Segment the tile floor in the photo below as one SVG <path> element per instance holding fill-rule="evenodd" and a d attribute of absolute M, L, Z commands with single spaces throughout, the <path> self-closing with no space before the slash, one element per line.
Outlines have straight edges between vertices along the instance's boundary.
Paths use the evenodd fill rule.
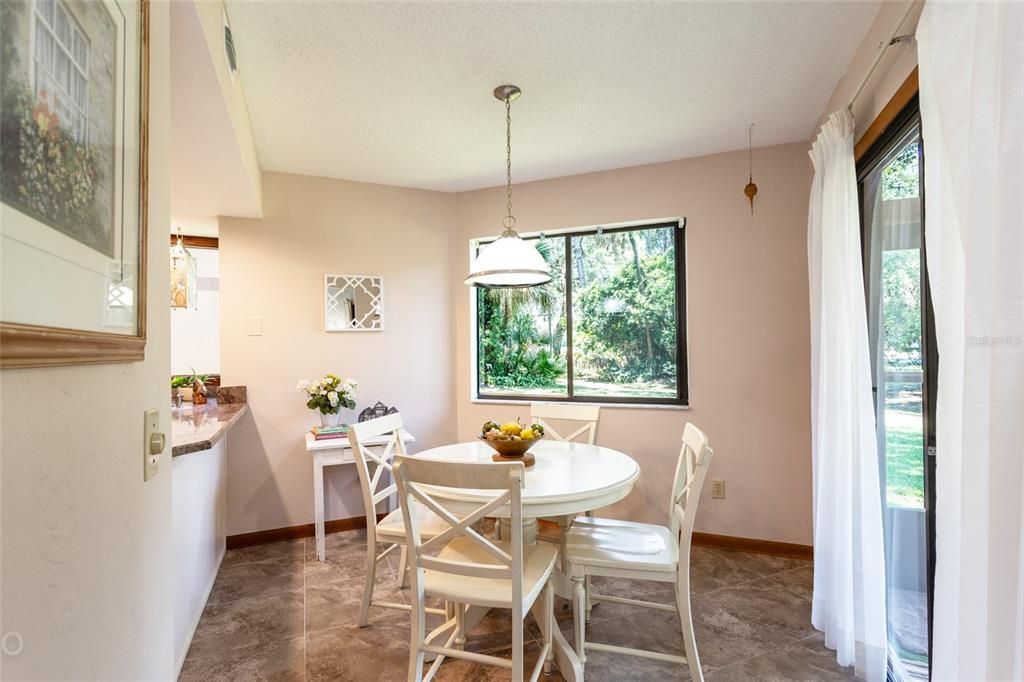
<path fill-rule="evenodd" d="M 327 562 L 317 562 L 312 538 L 228 551 L 183 667 L 179 680 L 396 681 L 406 679 L 408 658 L 408 613 L 371 608 L 369 628 L 355 626 L 364 579 L 365 537 L 364 531 L 333 534 L 327 537 Z M 707 682 L 742 680 L 853 680 L 852 670 L 839 667 L 810 624 L 812 566 L 806 561 L 698 547 L 693 550 L 691 564 L 693 607 L 698 645 Z M 682 646 L 676 614 L 601 602 L 593 610 L 587 639 L 681 654 Z M 690 679 L 687 671 L 673 664 L 590 651 L 585 673 L 589 682 L 662 681 Z M 467 649 L 506 655 L 510 640 L 502 612 L 493 612 L 468 636 Z M 594 579 L 599 592 L 671 602 L 671 585 Z M 442 666 L 438 681 L 502 680 L 510 677 L 507 670 L 451 659 Z M 406 602 L 408 593 L 398 589 L 395 567 L 396 561 L 378 568 L 377 598 Z M 571 643 L 572 612 L 559 600 L 555 615 Z M 528 618 L 527 671 L 539 647 L 531 638 L 540 633 Z M 561 682 L 556 669 L 544 682 Z"/>

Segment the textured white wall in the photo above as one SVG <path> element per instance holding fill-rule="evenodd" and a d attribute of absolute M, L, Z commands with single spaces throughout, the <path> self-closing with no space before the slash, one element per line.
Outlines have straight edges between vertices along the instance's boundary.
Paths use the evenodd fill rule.
<path fill-rule="evenodd" d="M 150 109 L 148 339 L 144 363 L 0 371 L 0 492 L 2 512 L 0 598 L 3 633 L 19 632 L 25 644 L 19 656 L 2 656 L 4 680 L 167 679 L 173 678 L 171 500 L 171 460 L 169 448 L 161 458 L 159 476 L 143 483 L 143 409 L 160 408 L 162 426 L 169 428 L 167 377 L 169 371 L 168 260 L 166 248 L 168 236 L 168 3 L 151 3 L 151 90 Z"/>

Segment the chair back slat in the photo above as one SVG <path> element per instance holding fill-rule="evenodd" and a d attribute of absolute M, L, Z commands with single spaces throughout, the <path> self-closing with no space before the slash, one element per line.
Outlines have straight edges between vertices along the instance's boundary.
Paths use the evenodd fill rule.
<path fill-rule="evenodd" d="M 669 526 L 674 535 L 688 547 L 694 523 L 701 490 L 709 467 L 713 452 L 709 446 L 707 436 L 694 425 L 689 423 L 685 427 L 674 480 L 669 510 Z"/>
<path fill-rule="evenodd" d="M 376 508 L 378 504 L 388 499 L 397 492 L 397 487 L 390 479 L 393 456 L 406 453 L 401 438 L 403 423 L 400 413 L 395 413 L 386 416 L 353 425 L 349 430 L 348 437 L 353 453 L 361 488 L 368 531 L 372 536 L 375 532 L 377 520 Z M 366 443 L 381 436 L 386 436 L 386 442 L 382 445 L 366 445 Z"/>
<path fill-rule="evenodd" d="M 397 485 L 391 484 L 375 493 L 372 498 L 372 504 L 375 506 L 381 502 L 389 498 L 397 492 Z"/>
<path fill-rule="evenodd" d="M 458 535 L 465 535 L 479 546 L 502 562 L 510 565 L 512 560 L 511 556 L 475 531 L 471 525 L 510 500 L 511 496 L 508 492 L 501 494 L 486 504 L 460 519 L 446 509 L 427 493 L 414 484 L 410 488 L 411 495 L 448 524 L 448 528 L 422 543 L 421 550 L 425 552 L 432 550 L 435 546 L 439 548 Z"/>
<path fill-rule="evenodd" d="M 525 468 L 521 462 L 501 463 L 471 463 L 421 459 L 398 455 L 393 469 L 405 522 L 414 597 L 421 604 L 424 597 L 423 571 L 427 569 L 461 576 L 508 579 L 512 580 L 513 606 L 522 604 L 523 549 L 522 534 L 522 491 Z M 511 536 L 508 551 L 481 535 L 470 526 L 504 506 L 509 508 Z M 493 558 L 493 563 L 441 559 L 427 553 L 439 550 L 457 538 L 466 538 Z M 477 497 L 481 491 L 494 491 L 493 495 L 466 513 L 455 513 L 450 502 L 437 496 L 437 488 L 444 488 L 447 494 L 471 490 Z M 448 527 L 425 541 L 422 536 L 415 509 L 415 504 L 421 504 L 434 513 Z"/>
<path fill-rule="evenodd" d="M 546 437 L 550 436 L 559 441 L 573 441 L 586 434 L 586 442 L 593 445 L 596 441 L 597 432 L 600 416 L 600 406 L 592 405 L 573 405 L 553 403 L 531 403 L 531 421 L 540 424 L 544 427 Z M 551 421 L 583 423 L 580 427 L 568 435 L 564 436 L 551 425 Z"/>

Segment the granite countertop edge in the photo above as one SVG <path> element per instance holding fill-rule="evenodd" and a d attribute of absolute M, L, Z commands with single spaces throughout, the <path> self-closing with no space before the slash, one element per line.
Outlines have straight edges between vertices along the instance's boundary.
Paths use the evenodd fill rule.
<path fill-rule="evenodd" d="M 248 411 L 248 404 L 244 402 L 221 404 L 212 401 L 205 405 L 179 408 L 172 410 L 172 457 L 178 457 L 187 454 L 209 450 L 224 437 L 225 433 Z M 190 424 L 188 419 L 199 414 L 214 425 L 212 431 L 200 434 L 193 433 L 195 427 Z"/>

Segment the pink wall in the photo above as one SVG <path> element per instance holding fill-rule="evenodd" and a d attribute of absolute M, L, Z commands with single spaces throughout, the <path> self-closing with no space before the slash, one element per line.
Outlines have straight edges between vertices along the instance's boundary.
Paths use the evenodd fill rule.
<path fill-rule="evenodd" d="M 759 189 L 753 218 L 742 190 L 747 181 L 747 153 L 736 152 L 517 185 L 514 189 L 515 212 L 523 232 L 678 216 L 686 216 L 688 329 L 691 410 L 608 408 L 603 411 L 598 442 L 633 455 L 642 465 L 642 478 L 630 497 L 603 513 L 652 522 L 666 522 L 668 493 L 685 421 L 693 421 L 708 433 L 715 452 L 710 478 L 727 480 L 727 499 L 711 500 L 708 484 L 696 525 L 699 531 L 806 544 L 811 542 L 811 474 L 809 416 L 809 333 L 806 252 L 806 221 L 811 171 L 804 142 L 754 150 L 754 173 Z M 478 404 L 471 401 L 469 290 L 461 283 L 469 266 L 469 238 L 498 234 L 504 203 L 504 187 L 457 195 L 457 228 L 451 282 L 455 320 L 454 368 L 456 379 L 458 437 L 470 438 L 485 420 L 529 416 L 524 404 Z"/>
<path fill-rule="evenodd" d="M 301 436 L 315 420 L 293 387 L 300 378 L 312 379 L 330 370 L 357 377 L 362 383 L 359 407 L 379 399 L 400 406 L 418 440 L 416 449 L 471 437 L 484 419 L 525 416 L 524 405 L 471 403 L 469 292 L 462 283 L 468 264 L 468 239 L 496 233 L 503 207 L 503 187 L 455 195 L 268 172 L 264 177 L 264 219 L 221 218 L 222 365 L 225 382 L 248 384 L 252 414 L 231 433 L 228 480 L 228 534 L 308 523 L 312 520 L 312 464 Z M 599 441 L 637 457 L 644 475 L 631 497 L 606 513 L 662 522 L 683 424 L 691 419 L 709 433 L 716 453 L 711 476 L 727 480 L 727 499 L 703 501 L 697 529 L 709 532 L 800 543 L 810 543 L 809 375 L 805 226 L 810 172 L 804 143 L 754 150 L 755 179 L 760 189 L 754 217 L 741 191 L 747 179 L 746 153 L 738 152 L 519 185 L 515 189 L 516 211 L 524 230 L 540 230 L 686 215 L 691 409 L 605 408 Z M 378 333 L 328 334 L 322 330 L 321 277 L 326 272 L 384 275 L 386 330 Z M 356 473 L 343 467 L 328 474 L 328 519 L 362 515 Z M 248 336 L 248 319 L 263 317 L 263 336 Z"/>
<path fill-rule="evenodd" d="M 228 460 L 228 535 L 308 523 L 313 520 L 312 461 L 304 447 L 304 433 L 318 421 L 295 387 L 299 379 L 315 380 L 330 371 L 357 378 L 361 384 L 357 402 L 360 409 L 379 400 L 400 407 L 418 441 L 414 449 L 447 443 L 454 439 L 450 278 L 455 217 L 455 195 L 269 172 L 263 176 L 264 219 L 220 219 L 221 364 L 226 384 L 247 384 L 251 413 L 230 432 Z M 384 279 L 384 331 L 326 334 L 323 322 L 323 273 L 381 275 Z M 352 465 L 328 469 L 327 519 L 364 515 L 357 476 Z M 263 317 L 263 336 L 249 336 L 247 322 L 253 316 Z M 345 420 L 354 421 L 355 414 L 345 411 Z"/>

